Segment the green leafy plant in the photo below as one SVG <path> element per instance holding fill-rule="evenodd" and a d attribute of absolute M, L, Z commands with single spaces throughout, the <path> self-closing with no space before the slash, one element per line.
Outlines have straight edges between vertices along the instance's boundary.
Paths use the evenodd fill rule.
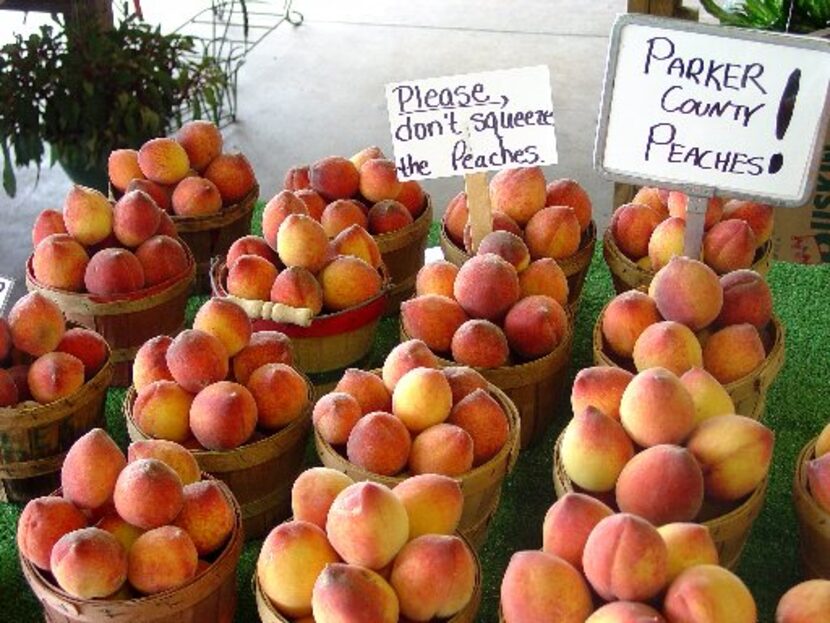
<path fill-rule="evenodd" d="M 196 39 L 178 34 L 165 34 L 133 16 L 123 19 L 111 29 L 102 27 L 97 19 L 57 20 L 57 27 L 47 25 L 28 37 L 18 35 L 13 42 L 0 48 L 0 147 L 3 159 L 3 185 L 7 194 L 14 197 L 16 190 L 14 166 L 37 165 L 39 170 L 49 145 L 50 167 L 58 159 L 70 174 L 105 170 L 106 157 L 114 149 L 124 147 L 136 148 L 148 139 L 168 133 L 182 122 L 183 117 L 219 119 L 223 100 L 231 86 L 231 79 L 221 61 L 198 49 Z"/>
<path fill-rule="evenodd" d="M 734 0 L 720 4 L 714 0 L 701 0 L 702 6 L 722 23 L 736 26 L 797 33 L 808 33 L 827 28 L 830 24 L 830 0 Z"/>

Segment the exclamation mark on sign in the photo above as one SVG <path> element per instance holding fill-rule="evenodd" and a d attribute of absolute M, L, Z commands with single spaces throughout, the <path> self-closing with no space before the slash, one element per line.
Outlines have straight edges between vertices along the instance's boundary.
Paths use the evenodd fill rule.
<path fill-rule="evenodd" d="M 789 127 L 793 113 L 800 86 L 801 69 L 795 69 L 789 76 L 780 101 L 776 121 L 776 137 L 779 141 L 783 139 Z M 783 155 L 779 152 L 772 155 L 768 170 L 770 174 L 775 174 L 783 167 Z"/>

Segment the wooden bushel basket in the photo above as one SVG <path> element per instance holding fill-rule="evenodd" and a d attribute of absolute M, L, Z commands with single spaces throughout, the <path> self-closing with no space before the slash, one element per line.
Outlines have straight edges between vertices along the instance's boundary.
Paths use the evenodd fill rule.
<path fill-rule="evenodd" d="M 189 266 L 181 275 L 159 284 L 135 292 L 106 296 L 70 292 L 51 288 L 39 283 L 34 277 L 31 255 L 27 263 L 26 284 L 29 291 L 36 291 L 53 301 L 60 307 L 68 321 L 96 331 L 104 337 L 112 351 L 113 372 L 112 385 L 120 387 L 130 386 L 132 376 L 132 363 L 139 347 L 150 338 L 163 334 L 175 335 L 184 328 L 185 309 L 195 270 L 193 256 L 185 245 Z"/>
<path fill-rule="evenodd" d="M 803 576 L 807 579 L 819 578 L 830 579 L 830 513 L 822 509 L 809 492 L 807 476 L 807 463 L 814 458 L 816 438 L 805 445 L 797 457 L 793 486 L 793 503 L 798 520 L 800 548 L 800 556 Z"/>
<path fill-rule="evenodd" d="M 740 379 L 724 385 L 734 404 L 736 413 L 761 421 L 764 413 L 767 392 L 784 364 L 785 350 L 784 346 L 785 336 L 784 326 L 777 317 L 773 315 L 769 325 L 771 336 L 771 346 L 764 361 L 752 372 Z M 597 319 L 593 332 L 593 349 L 595 365 L 620 367 L 636 373 L 632 361 L 621 362 L 609 354 L 605 348 L 601 325 L 605 307 Z"/>
<path fill-rule="evenodd" d="M 510 432 L 506 443 L 499 453 L 487 462 L 458 477 L 464 498 L 464 505 L 458 529 L 477 549 L 486 541 L 487 528 L 498 506 L 503 480 L 512 471 L 519 452 L 520 422 L 516 408 L 505 394 L 498 388 L 491 385 L 488 390 L 501 406 L 508 418 Z M 318 455 L 323 465 L 345 473 L 356 482 L 368 480 L 382 484 L 392 488 L 407 478 L 407 474 L 389 477 L 370 472 L 350 462 L 315 431 L 315 441 Z"/>
<path fill-rule="evenodd" d="M 227 543 L 208 569 L 183 586 L 156 594 L 128 600 L 80 599 L 67 594 L 50 580 L 45 573 L 38 569 L 21 555 L 20 562 L 23 573 L 31 589 L 44 608 L 44 618 L 47 623 L 101 623 L 105 621 L 115 623 L 231 623 L 234 617 L 237 599 L 236 568 L 242 552 L 243 532 L 238 506 L 233 496 L 223 484 L 218 484 L 234 509 L 235 525 Z"/>
<path fill-rule="evenodd" d="M 105 401 L 107 389 L 114 374 L 111 355 L 96 375 L 70 396 L 48 404 L 22 407 L 0 408 L 0 501 L 24 503 L 36 497 L 47 495 L 60 485 L 60 471 L 67 452 L 75 441 L 95 427 L 105 428 Z"/>
<path fill-rule="evenodd" d="M 226 451 L 191 450 L 201 470 L 223 481 L 234 495 L 241 508 L 241 517 L 246 539 L 261 538 L 277 523 L 291 515 L 291 488 L 302 467 L 305 453 L 307 436 L 311 423 L 311 384 L 307 381 L 309 395 L 309 406 L 302 416 L 274 433 L 266 436 L 257 431 L 249 442 L 235 449 Z M 133 441 L 151 439 L 137 426 L 132 413 L 132 407 L 136 397 L 135 389 L 130 386 L 125 397 L 123 408 L 129 436 Z"/>
<path fill-rule="evenodd" d="M 739 504 L 705 501 L 698 518 L 695 522 L 707 527 L 718 551 L 720 565 L 734 571 L 739 564 L 741 554 L 751 531 L 753 523 L 762 510 L 767 484 L 766 477 L 758 487 Z M 566 473 L 562 463 L 560 449 L 564 431 L 556 441 L 553 456 L 553 483 L 557 498 L 575 490 L 572 482 Z"/>

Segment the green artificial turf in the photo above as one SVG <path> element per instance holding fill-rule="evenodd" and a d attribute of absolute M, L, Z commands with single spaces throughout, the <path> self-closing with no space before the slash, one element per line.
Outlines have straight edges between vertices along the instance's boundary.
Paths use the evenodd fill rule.
<path fill-rule="evenodd" d="M 764 508 L 754 527 L 738 572 L 749 586 L 759 605 L 760 621 L 772 623 L 775 605 L 782 592 L 800 580 L 796 521 L 791 504 L 791 484 L 795 459 L 800 449 L 830 418 L 830 265 L 811 267 L 775 262 L 769 277 L 777 312 L 786 329 L 786 363 L 768 395 L 765 423 L 776 431 L 774 461 Z M 480 553 L 484 576 L 484 596 L 478 621 L 496 621 L 500 580 L 511 555 L 518 550 L 540 548 L 542 520 L 554 497 L 551 475 L 552 446 L 571 413 L 566 399 L 556 421 L 541 441 L 522 453 L 513 473 L 505 482 L 500 506 L 492 523 L 487 541 Z M 0 619 L 22 623 L 42 620 L 39 606 L 19 572 L 15 542 L 15 526 L 20 510 L 11 504 L 0 505 Z M 592 365 L 591 330 L 601 308 L 613 295 L 609 273 L 598 249 L 587 278 L 581 308 L 576 321 L 575 343 L 570 370 L 571 379 L 580 368 Z M 261 540 L 247 543 L 238 570 L 239 603 L 236 621 L 248 623 L 258 619 L 249 584 Z M 397 318 L 384 319 L 373 351 L 365 366 L 376 367 L 397 340 Z M 110 390 L 107 401 L 108 429 L 123 448 L 126 443 L 126 432 L 120 408 L 124 390 Z M 189 319 L 203 299 L 191 300 Z M 315 458 L 310 444 L 308 453 L 310 466 Z M 430 244 L 437 243 L 433 227 Z"/>

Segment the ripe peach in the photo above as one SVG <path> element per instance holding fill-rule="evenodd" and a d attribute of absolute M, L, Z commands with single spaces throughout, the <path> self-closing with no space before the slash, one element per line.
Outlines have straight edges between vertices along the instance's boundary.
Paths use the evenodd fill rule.
<path fill-rule="evenodd" d="M 567 279 L 562 269 L 553 258 L 540 258 L 530 263 L 519 275 L 520 294 L 521 298 L 534 295 L 547 295 L 563 306 L 567 305 L 569 290 Z"/>
<path fill-rule="evenodd" d="M 493 210 L 505 213 L 517 222 L 520 226 L 524 226 L 545 206 L 546 194 L 545 177 L 540 167 L 531 167 L 530 168 L 504 169 L 494 175 L 489 184 L 491 205 Z"/>
<path fill-rule="evenodd" d="M 390 352 L 386 359 L 382 368 L 382 377 L 384 384 L 389 391 L 393 391 L 399 379 L 405 374 L 411 370 L 418 367 L 438 368 L 438 360 L 423 341 L 415 339 L 410 339 L 395 346 Z"/>
<path fill-rule="evenodd" d="M 419 270 L 416 276 L 415 289 L 416 295 L 434 294 L 441 295 L 452 298 L 454 283 L 459 270 L 457 266 L 445 260 L 438 260 L 438 261 L 427 263 Z"/>
<path fill-rule="evenodd" d="M 615 601 L 607 604 L 599 608 L 585 620 L 585 623 L 666 623 L 664 618 L 655 610 L 651 607 L 643 603 L 627 601 Z"/>
<path fill-rule="evenodd" d="M 599 521 L 613 514 L 612 510 L 598 499 L 582 493 L 568 492 L 554 503 L 546 513 L 543 524 L 543 551 L 563 559 L 581 571 L 584 546 L 590 533 Z"/>
<path fill-rule="evenodd" d="M 319 278 L 322 289 L 324 307 L 328 310 L 336 312 L 358 306 L 381 294 L 382 280 L 377 270 L 364 261 L 356 257 L 348 256 L 338 256 L 320 271 Z"/>
<path fill-rule="evenodd" d="M 580 184 L 574 180 L 565 178 L 555 180 L 549 183 L 546 188 L 546 195 L 545 206 L 567 206 L 573 209 L 577 217 L 581 231 L 585 231 L 590 223 L 592 218 L 592 204 L 590 198 Z"/>
<path fill-rule="evenodd" d="M 476 256 L 465 262 L 459 271 L 454 284 L 454 297 L 470 317 L 497 321 L 501 319 L 519 298 L 520 291 L 517 273 L 512 265 L 497 255 L 486 254 Z"/>
<path fill-rule="evenodd" d="M 620 420 L 619 408 L 622 395 L 625 389 L 633 378 L 633 374 L 620 368 L 605 366 L 599 366 L 582 369 L 578 372 L 573 383 L 570 400 L 573 414 L 580 413 L 589 406 L 593 406 L 606 415 L 616 420 Z"/>
<path fill-rule="evenodd" d="M 682 572 L 670 585 L 664 599 L 664 615 L 668 621 L 687 621 L 691 623 L 714 623 L 722 621 L 733 623 L 754 623 L 757 619 L 757 609 L 751 593 L 740 579 L 730 571 L 717 565 L 697 565 Z"/>
<path fill-rule="evenodd" d="M 340 199 L 329 203 L 325 208 L 321 216 L 320 221 L 324 231 L 329 238 L 333 238 L 353 225 L 357 225 L 365 229 L 369 229 L 369 221 L 363 206 L 356 201 L 348 199 Z"/>
<path fill-rule="evenodd" d="M 305 216 L 309 216 L 309 212 L 304 202 L 301 200 L 291 191 L 283 190 L 270 199 L 263 210 L 262 223 L 263 236 L 272 249 L 277 249 L 277 237 L 280 226 L 287 217 L 292 214 L 297 214 Z"/>
<path fill-rule="evenodd" d="M 291 494 L 291 506 L 294 519 L 312 523 L 325 530 L 327 517 L 330 506 L 339 493 L 354 482 L 349 476 L 337 470 L 325 467 L 312 467 L 302 472 L 293 483 Z"/>
<path fill-rule="evenodd" d="M 93 509 L 101 507 L 111 500 L 118 476 L 127 463 L 123 453 L 103 429 L 95 428 L 80 438 L 74 443 L 65 457 L 61 472 L 61 484 L 64 497 L 80 508 Z"/>
<path fill-rule="evenodd" d="M 171 441 L 163 440 L 150 439 L 146 440 L 133 441 L 128 448 L 128 461 L 133 462 L 137 460 L 151 458 L 159 460 L 175 471 L 184 486 L 200 480 L 201 476 L 201 471 L 192 453 L 179 444 Z"/>
<path fill-rule="evenodd" d="M 746 269 L 751 266 L 755 255 L 756 242 L 752 230 L 746 222 L 736 219 L 719 222 L 703 238 L 703 255 L 705 262 L 720 274 L 740 269 Z"/>
<path fill-rule="evenodd" d="M 723 206 L 723 221 L 736 219 L 745 221 L 752 229 L 757 247 L 761 246 L 769 240 L 772 234 L 774 221 L 774 214 L 772 206 L 749 201 L 737 200 L 730 200 Z"/>
<path fill-rule="evenodd" d="M 192 540 L 183 529 L 171 525 L 164 526 L 150 530 L 139 537 L 133 545 L 128 555 L 128 579 L 133 588 L 143 594 L 154 594 L 175 588 L 186 583 L 196 575 L 198 566 L 198 554 Z"/>
<path fill-rule="evenodd" d="M 695 407 L 695 425 L 711 417 L 735 413 L 735 406 L 729 394 L 724 388 L 714 377 L 701 367 L 693 367 L 681 376 L 681 381 L 691 396 Z"/>
<path fill-rule="evenodd" d="M 193 321 L 193 328 L 215 336 L 222 344 L 230 357 L 235 355 L 249 343 L 252 332 L 251 322 L 244 310 L 230 300 L 221 298 L 212 298 L 202 305 L 197 312 Z"/>
<path fill-rule="evenodd" d="M 519 273 L 526 269 L 530 262 L 530 256 L 529 251 L 523 240 L 518 236 L 509 232 L 497 230 L 490 233 L 483 238 L 477 251 L 478 256 L 487 253 L 493 253 L 501 257 L 513 265 Z"/>
<path fill-rule="evenodd" d="M 32 363 L 27 374 L 27 382 L 32 396 L 38 403 L 45 404 L 56 401 L 69 396 L 79 389 L 84 383 L 84 367 L 82 361 L 72 355 L 62 352 L 51 352 L 41 356 Z"/>
<path fill-rule="evenodd" d="M 363 165 L 370 160 L 377 159 L 385 159 L 385 155 L 379 147 L 375 145 L 371 145 L 364 148 L 352 155 L 349 159 L 354 165 L 359 172 Z"/>
<path fill-rule="evenodd" d="M 543 209 L 536 213 L 527 224 L 525 230 L 525 241 L 533 259 L 548 257 L 555 259 L 562 259 L 573 255 L 579 248 L 581 238 L 579 222 L 573 209 L 566 206 L 551 206 Z"/>
<path fill-rule="evenodd" d="M 190 329 L 181 332 L 170 344 L 167 350 L 165 358 L 168 368 L 174 380 L 185 390 L 194 394 L 211 384 L 226 378 L 228 373 L 228 357 L 227 352 L 221 341 L 212 335 L 199 330 Z"/>
<path fill-rule="evenodd" d="M 298 165 L 290 168 L 285 175 L 283 185 L 284 190 L 295 191 L 303 189 L 310 189 L 309 170 L 309 165 Z"/>
<path fill-rule="evenodd" d="M 374 411 L 391 411 L 392 404 L 391 395 L 380 376 L 357 368 L 348 368 L 334 388 L 333 392 L 343 392 L 350 395 L 356 399 L 364 415 Z"/>
<path fill-rule="evenodd" d="M 623 254 L 635 261 L 648 255 L 648 247 L 650 238 L 661 220 L 659 215 L 653 210 L 644 205 L 630 203 L 622 206 L 615 211 L 610 227 L 616 245 Z"/>
<path fill-rule="evenodd" d="M 172 523 L 181 510 L 183 503 L 182 483 L 176 472 L 164 463 L 156 459 L 148 458 L 130 462 L 121 471 L 116 481 L 113 496 L 116 511 L 126 521 L 140 528 L 148 530 Z"/>
<path fill-rule="evenodd" d="M 688 203 L 688 196 L 684 193 L 676 191 L 670 191 L 668 195 L 667 206 L 671 217 L 683 219 L 685 222 Z M 718 197 L 713 197 L 708 200 L 704 220 L 704 226 L 705 230 L 709 230 L 721 221 L 721 217 L 723 212 L 723 200 Z"/>
<path fill-rule="evenodd" d="M 337 445 L 346 443 L 352 430 L 363 414 L 360 405 L 355 398 L 348 394 L 335 391 L 321 397 L 314 406 L 312 417 L 315 428 L 322 438 L 331 444 Z"/>
<path fill-rule="evenodd" d="M 228 268 L 227 280 L 226 284 L 228 293 L 234 296 L 245 299 L 264 301 L 270 300 L 270 291 L 278 274 L 277 267 L 261 257 L 253 255 L 242 255 Z"/>
<path fill-rule="evenodd" d="M 183 217 L 202 217 L 217 214 L 221 211 L 223 200 L 219 190 L 214 183 L 203 177 L 188 177 L 177 184 L 171 198 L 171 203 L 174 214 Z"/>
<path fill-rule="evenodd" d="M 694 404 L 691 397 L 677 376 L 666 369 L 657 367 L 638 373 L 631 381 L 623 393 L 620 405 L 620 422 L 634 442 L 643 447 L 648 447 L 660 444 L 680 444 L 687 438 L 694 428 L 695 420 Z"/>
<path fill-rule="evenodd" d="M 350 462 L 370 472 L 386 476 L 392 476 L 398 473 L 406 466 L 411 446 L 411 436 L 401 420 L 389 413 L 381 412 L 372 412 L 360 418 L 350 432 L 347 443 L 347 456 Z"/>
<path fill-rule="evenodd" d="M 142 265 L 145 281 L 147 287 L 159 284 L 181 275 L 186 271 L 189 265 L 189 259 L 183 247 L 176 239 L 163 235 L 155 235 L 144 242 L 135 250 L 135 256 Z"/>
<path fill-rule="evenodd" d="M 496 455 L 506 443 L 509 435 L 509 424 L 503 409 L 495 399 L 491 397 L 487 391 L 482 389 L 477 389 L 455 404 L 446 422 L 460 427 L 470 435 L 473 441 L 474 456 L 473 465 L 478 466 L 484 464 Z"/>
<path fill-rule="evenodd" d="M 320 224 L 308 216 L 297 214 L 290 214 L 285 219 L 277 232 L 275 248 L 281 261 L 287 266 L 301 266 L 316 274 L 326 265 L 330 258 L 330 245 L 326 233 Z"/>
<path fill-rule="evenodd" d="M 309 177 L 311 188 L 330 201 L 338 199 L 347 199 L 358 193 L 360 177 L 358 170 L 352 162 L 344 158 L 336 156 L 330 156 L 314 162 L 309 169 Z"/>
<path fill-rule="evenodd" d="M 247 346 L 240 351 L 233 359 L 233 375 L 238 383 L 245 385 L 254 371 L 261 366 L 270 363 L 281 363 L 291 366 L 293 362 L 293 352 L 290 339 L 282 333 L 277 331 L 258 331 L 253 333 Z"/>
<path fill-rule="evenodd" d="M 401 187 L 400 191 L 395 199 L 407 208 L 414 219 L 417 219 L 423 212 L 426 206 L 426 195 L 418 182 L 414 180 L 408 180 L 401 183 Z"/>
<path fill-rule="evenodd" d="M 823 579 L 816 579 L 803 582 L 789 589 L 781 598 L 777 606 L 775 617 L 775 623 L 827 623 L 830 606 L 830 581 Z"/>
<path fill-rule="evenodd" d="M 452 407 L 452 393 L 448 382 L 440 370 L 422 367 L 410 370 L 399 379 L 392 393 L 392 411 L 406 426 L 409 431 L 417 433 L 446 420 Z"/>
<path fill-rule="evenodd" d="M 212 182 L 218 189 L 225 206 L 235 204 L 241 201 L 253 190 L 257 183 L 253 169 L 247 158 L 242 153 L 223 153 L 212 160 L 203 173 L 203 177 Z"/>
<path fill-rule="evenodd" d="M 698 367 L 702 365 L 703 361 L 700 343 L 695 335 L 686 325 L 672 321 L 661 321 L 648 326 L 640 335 L 635 343 L 632 355 L 636 369 L 640 371 L 655 367 L 664 367 L 679 376 L 693 367 Z"/>
<path fill-rule="evenodd" d="M 54 496 L 46 496 L 33 499 L 26 504 L 17 523 L 16 543 L 19 551 L 35 566 L 46 571 L 50 570 L 50 554 L 56 542 L 64 535 L 83 528 L 87 527 L 87 518 L 70 500 Z"/>
<path fill-rule="evenodd" d="M 413 220 L 411 212 L 402 204 L 395 200 L 384 200 L 376 203 L 370 208 L 368 215 L 368 228 L 371 233 L 375 235 L 380 235 L 401 229 L 412 224 Z"/>
<path fill-rule="evenodd" d="M 442 372 L 447 379 L 450 385 L 454 405 L 470 394 L 476 389 L 488 389 L 488 382 L 480 373 L 467 366 L 449 366 L 442 369 Z"/>
<path fill-rule="evenodd" d="M 467 320 L 467 315 L 458 303 L 450 297 L 435 294 L 421 295 L 405 301 L 401 305 L 401 323 L 407 335 L 413 338 L 422 340 L 432 351 L 443 352 L 449 352 L 452 340 L 459 329 Z"/>
<path fill-rule="evenodd" d="M 658 527 L 658 531 L 666 544 L 668 553 L 668 579 L 670 584 L 682 572 L 687 568 L 702 564 L 718 565 L 719 561 L 718 551 L 707 526 L 702 524 L 692 523 L 670 523 Z"/>
<path fill-rule="evenodd" d="M 339 255 L 347 255 L 356 257 L 366 262 L 375 269 L 379 268 L 382 262 L 382 257 L 377 243 L 367 230 L 360 225 L 354 224 L 341 231 L 332 241 L 332 247 L 335 253 Z"/>
<path fill-rule="evenodd" d="M 46 209 L 39 213 L 34 222 L 31 235 L 33 247 L 37 247 L 40 241 L 53 234 L 63 234 L 67 233 L 62 214 L 56 210 Z"/>
<path fill-rule="evenodd" d="M 172 138 L 163 137 L 149 140 L 142 145 L 138 153 L 138 164 L 145 177 L 157 183 L 166 185 L 175 184 L 186 177 L 190 168 L 188 156 L 184 148 Z"/>
<path fill-rule="evenodd" d="M 671 320 L 683 323 L 696 332 L 712 323 L 719 315 L 723 301 L 723 289 L 714 271 L 703 263 L 696 260 L 679 256 L 671 259 L 667 265 L 657 272 L 649 287 L 649 294 L 655 301 L 658 309 L 665 320 Z"/>
<path fill-rule="evenodd" d="M 18 300 L 13 306 L 8 315 L 8 326 L 14 348 L 36 357 L 54 350 L 60 342 L 65 332 L 65 320 L 59 307 L 53 302 L 37 292 L 31 292 Z"/>
<path fill-rule="evenodd" d="M 178 237 L 178 233 L 177 228 L 171 218 L 166 212 L 160 211 L 160 223 L 155 235 L 163 235 L 174 239 Z"/>
<path fill-rule="evenodd" d="M 20 400 L 18 388 L 14 378 L 12 376 L 6 369 L 0 369 L 0 407 L 8 407 L 17 404 Z"/>
<path fill-rule="evenodd" d="M 350 564 L 334 563 L 326 566 L 317 578 L 312 593 L 312 602 L 313 618 L 317 623 L 335 623 L 339 621 L 363 621 L 375 623 L 396 623 L 399 619 L 399 609 L 398 598 L 392 588 L 383 577 L 368 569 Z"/>
<path fill-rule="evenodd" d="M 542 295 L 534 295 L 522 299 L 510 308 L 504 322 L 504 330 L 511 349 L 526 359 L 532 359 L 544 356 L 552 352 L 562 343 L 567 334 L 570 320 L 561 305 L 549 297 Z"/>
<path fill-rule="evenodd" d="M 286 425 L 302 416 L 309 406 L 308 385 L 304 377 L 292 368 L 284 364 L 275 363 L 263 365 L 252 373 L 248 380 L 247 387 L 253 396 L 257 406 L 257 425 L 268 430 L 276 429 Z"/>
<path fill-rule="evenodd" d="M 103 296 L 133 292 L 144 288 L 145 280 L 143 266 L 136 256 L 128 250 L 120 248 L 107 248 L 99 251 L 93 255 L 87 266 L 84 277 L 84 284 L 89 293 Z"/>
<path fill-rule="evenodd" d="M 647 295 L 636 290 L 630 290 L 615 296 L 607 306 L 602 316 L 601 330 L 606 344 L 612 353 L 622 357 L 628 358 L 632 356 L 636 341 L 646 328 L 662 320 L 654 300 Z"/>
<path fill-rule="evenodd" d="M 120 517 L 113 509 L 102 517 L 96 524 L 95 527 L 110 533 L 121 545 L 127 554 L 139 536 L 146 531 L 130 524 Z"/>
<path fill-rule="evenodd" d="M 223 139 L 219 128 L 212 122 L 205 120 L 193 120 L 184 124 L 175 134 L 176 141 L 181 144 L 188 156 L 190 167 L 200 172 L 204 170 L 212 160 L 221 154 L 223 145 Z"/>
<path fill-rule="evenodd" d="M 113 222 L 113 209 L 106 197 L 97 190 L 75 184 L 66 196 L 63 206 L 63 218 L 66 231 L 82 245 L 91 245 L 101 242 L 111 234 Z"/>
<path fill-rule="evenodd" d="M 509 355 L 509 348 L 507 338 L 499 326 L 487 320 L 479 319 L 472 319 L 462 323 L 454 333 L 450 344 L 453 360 L 462 365 L 486 368 L 493 368 L 506 365 Z"/>
<path fill-rule="evenodd" d="M 183 506 L 181 511 L 175 519 L 174 525 L 186 531 L 193 542 L 199 555 L 208 555 L 220 549 L 226 541 L 233 529 L 235 520 L 234 510 L 220 487 L 216 481 L 205 480 L 189 484 L 183 488 Z"/>
<path fill-rule="evenodd" d="M 658 270 L 667 264 L 672 257 L 683 255 L 685 240 L 685 221 L 679 218 L 671 217 L 659 223 L 653 231 L 648 243 L 648 256 L 651 266 L 651 270 Z"/>
<path fill-rule="evenodd" d="M 459 482 L 447 476 L 436 474 L 422 474 L 407 478 L 394 488 L 393 492 L 403 504 L 409 517 L 409 540 L 427 534 L 454 534 L 462 515 L 464 499 Z"/>
<path fill-rule="evenodd" d="M 243 255 L 256 255 L 261 257 L 276 265 L 278 261 L 277 254 L 269 245 L 265 238 L 253 235 L 241 237 L 232 243 L 228 250 L 226 257 L 226 265 L 231 266 L 237 259 Z"/>
<path fill-rule="evenodd" d="M 567 475 L 576 484 L 587 491 L 603 492 L 612 490 L 621 471 L 635 453 L 630 439 L 620 423 L 593 407 L 588 407 L 582 411 L 575 414 L 563 433 L 560 449 L 560 459 Z"/>
<path fill-rule="evenodd" d="M 91 599 L 105 597 L 117 591 L 124 583 L 127 577 L 127 555 L 125 549 L 113 535 L 98 528 L 91 527 L 77 530 L 64 535 L 55 544 L 52 550 L 50 560 L 51 570 L 59 586 L 70 595 L 82 599 Z"/>
<path fill-rule="evenodd" d="M 137 351 L 133 365 L 132 378 L 135 389 L 139 390 L 151 383 L 158 380 L 174 380 L 167 365 L 166 356 L 167 350 L 174 340 L 170 336 L 162 335 L 150 339 L 141 346 Z"/>
<path fill-rule="evenodd" d="M 163 380 L 151 383 L 139 390 L 132 408 L 133 417 L 137 425 L 145 434 L 158 439 L 164 439 L 177 442 L 184 442 L 190 437 L 189 414 L 194 395 L 182 389 L 176 382 Z"/>
<path fill-rule="evenodd" d="M 464 247 L 464 230 L 468 221 L 469 213 L 467 203 L 466 193 L 461 192 L 450 201 L 445 210 L 443 218 L 443 223 L 446 233 L 455 244 L 460 247 Z"/>
<path fill-rule="evenodd" d="M 720 326 L 747 323 L 756 327 L 759 331 L 767 325 L 772 315 L 772 296 L 769 286 L 761 275 L 754 271 L 745 269 L 730 272 L 719 278 L 723 289 L 723 306 L 716 322 Z"/>
<path fill-rule="evenodd" d="M 201 445 L 211 450 L 229 450 L 244 444 L 253 434 L 257 421 L 257 406 L 253 396 L 247 388 L 237 383 L 226 381 L 220 381 L 207 386 L 196 395 L 191 406 L 189 419 L 192 432 Z"/>
<path fill-rule="evenodd" d="M 0 361 L 7 359 L 11 351 L 12 345 L 12 338 L 8 322 L 5 318 L 0 318 Z"/>
<path fill-rule="evenodd" d="M 659 216 L 661 221 L 669 217 L 667 202 L 668 198 L 668 190 L 664 193 L 659 189 L 655 187 L 644 187 L 638 189 L 630 203 L 645 205 L 655 211 Z"/>
<path fill-rule="evenodd" d="M 749 324 L 738 324 L 727 326 L 715 332 L 707 339 L 703 349 L 703 367 L 722 384 L 730 383 L 744 377 L 761 365 L 766 357 L 766 353 L 758 331 L 755 327 Z"/>
<path fill-rule="evenodd" d="M 370 202 L 374 203 L 389 199 L 393 200 L 398 198 L 402 185 L 398 179 L 395 163 L 382 157 L 366 160 L 359 168 L 359 193 Z"/>
<path fill-rule="evenodd" d="M 463 429 L 456 425 L 445 423 L 440 423 L 426 429 L 414 438 L 409 459 L 409 469 L 414 474 L 433 473 L 456 477 L 468 472 L 473 467 L 474 455 L 474 443 L 472 437 Z"/>
<path fill-rule="evenodd" d="M 84 247 L 67 234 L 52 234 L 43 239 L 36 247 L 32 259 L 32 266 L 35 279 L 39 282 L 50 287 L 77 292 L 84 291 L 84 275 L 89 259 Z"/>
<path fill-rule="evenodd" d="M 125 192 L 130 192 L 138 190 L 143 192 L 150 196 L 159 208 L 164 211 L 171 211 L 171 197 L 172 193 L 170 188 L 146 179 L 133 179 L 126 187 Z"/>

